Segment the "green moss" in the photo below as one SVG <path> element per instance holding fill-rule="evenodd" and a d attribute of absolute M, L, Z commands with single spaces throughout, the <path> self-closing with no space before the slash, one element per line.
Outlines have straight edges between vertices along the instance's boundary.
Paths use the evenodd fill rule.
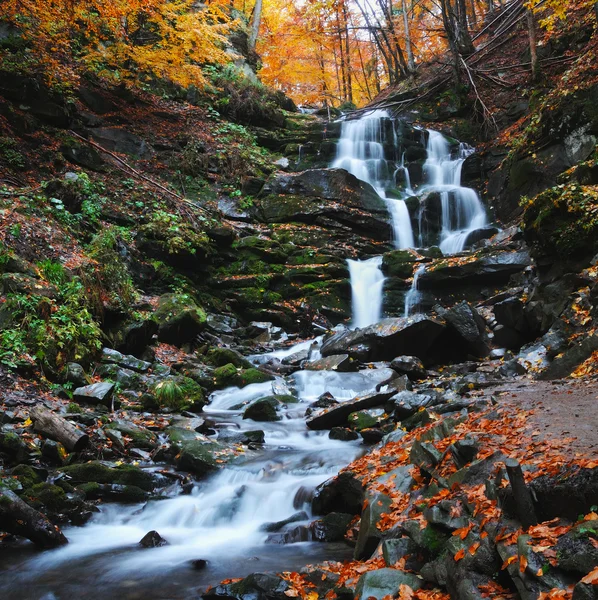
<path fill-rule="evenodd" d="M 211 348 L 208 352 L 205 358 L 205 362 L 216 367 L 221 367 L 232 363 L 235 367 L 244 368 L 251 368 L 251 363 L 232 350 L 225 348 Z"/>
<path fill-rule="evenodd" d="M 404 279 L 411 277 L 413 274 L 414 263 L 418 260 L 416 256 L 407 250 L 396 250 L 384 254 L 382 266 L 384 272 L 390 276 L 397 277 Z"/>
<path fill-rule="evenodd" d="M 217 387 L 223 387 L 233 385 L 237 374 L 237 369 L 234 364 L 230 363 L 217 368 L 214 371 L 214 382 Z"/>
<path fill-rule="evenodd" d="M 38 483 L 25 492 L 28 501 L 35 507 L 42 505 L 53 512 L 62 512 L 66 507 L 68 500 L 63 489 L 55 485 L 47 483 Z"/>
<path fill-rule="evenodd" d="M 523 218 L 523 228 L 527 242 L 532 242 L 536 250 L 543 254 L 563 258 L 571 258 L 594 254 L 598 249 L 598 192 L 595 187 L 575 184 L 560 185 L 545 191 L 526 203 Z"/>
<path fill-rule="evenodd" d="M 13 469 L 11 473 L 12 476 L 17 478 L 24 488 L 31 488 L 37 484 L 41 483 L 41 479 L 35 471 L 30 467 L 26 465 L 19 465 Z"/>
<path fill-rule="evenodd" d="M 421 532 L 421 542 L 423 547 L 433 556 L 438 555 L 442 550 L 450 536 L 449 535 L 430 525 L 429 525 Z"/>
<path fill-rule="evenodd" d="M 90 462 L 88 463 L 64 467 L 59 470 L 69 476 L 74 484 L 83 483 L 89 483 L 131 485 L 136 486 L 146 491 L 151 491 L 154 486 L 154 481 L 151 474 L 136 467 L 131 465 L 125 465 L 114 468 L 104 465 L 98 462 Z"/>
<path fill-rule="evenodd" d="M 237 375 L 236 380 L 238 387 L 243 387 L 247 385 L 269 381 L 275 379 L 270 375 L 259 370 L 255 368 L 251 368 L 242 371 Z"/>

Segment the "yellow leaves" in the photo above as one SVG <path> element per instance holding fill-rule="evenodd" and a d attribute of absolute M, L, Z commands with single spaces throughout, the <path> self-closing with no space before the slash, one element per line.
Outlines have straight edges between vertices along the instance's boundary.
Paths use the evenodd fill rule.
<path fill-rule="evenodd" d="M 512 564 L 517 561 L 518 558 L 517 555 L 513 555 L 506 559 L 503 563 L 501 570 L 503 570 L 505 569 Z"/>

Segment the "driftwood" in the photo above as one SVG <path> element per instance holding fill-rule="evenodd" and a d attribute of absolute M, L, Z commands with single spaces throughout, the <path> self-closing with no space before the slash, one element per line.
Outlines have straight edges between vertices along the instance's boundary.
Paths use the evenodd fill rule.
<path fill-rule="evenodd" d="M 0 530 L 26 538 L 42 548 L 52 548 L 69 543 L 59 528 L 54 525 L 41 513 L 31 507 L 12 491 L 0 489 Z"/>
<path fill-rule="evenodd" d="M 534 505 L 531 493 L 525 482 L 521 466 L 517 460 L 508 458 L 505 462 L 507 473 L 512 489 L 516 515 L 525 529 L 538 523 Z"/>
<path fill-rule="evenodd" d="M 30 415 L 33 422 L 34 430 L 49 438 L 62 443 L 68 451 L 73 451 L 78 452 L 89 446 L 89 436 L 62 417 L 38 405 L 31 410 Z"/>

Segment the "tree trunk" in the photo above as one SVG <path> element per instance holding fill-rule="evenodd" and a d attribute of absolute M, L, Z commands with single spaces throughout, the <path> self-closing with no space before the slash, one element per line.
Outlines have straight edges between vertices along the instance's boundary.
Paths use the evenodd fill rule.
<path fill-rule="evenodd" d="M 477 26 L 477 22 L 476 5 L 475 0 L 471 0 L 470 4 L 471 8 L 470 10 L 471 16 L 471 22 L 474 28 L 475 27 Z"/>
<path fill-rule="evenodd" d="M 28 505 L 12 491 L 6 490 L 0 490 L 0 530 L 19 536 L 25 537 L 42 548 L 53 548 L 69 543 L 58 527 L 54 526 L 45 516 Z"/>
<path fill-rule="evenodd" d="M 537 52 L 537 44 L 535 22 L 533 12 L 530 8 L 526 10 L 529 39 L 531 60 L 532 80 L 533 82 L 537 82 L 540 76 L 540 70 Z"/>
<path fill-rule="evenodd" d="M 494 0 L 488 0 L 488 13 L 490 14 L 494 13 L 494 8 L 495 10 L 494 4 Z"/>
<path fill-rule="evenodd" d="M 260 28 L 262 12 L 262 0 L 256 0 L 251 20 L 250 27 L 248 42 L 248 47 L 251 52 L 255 50 Z"/>
<path fill-rule="evenodd" d="M 89 446 L 89 436 L 84 433 L 62 417 L 42 407 L 36 406 L 30 413 L 31 418 L 34 426 L 34 430 L 47 437 L 63 444 L 68 451 L 73 451 L 78 452 Z"/>
<path fill-rule="evenodd" d="M 407 56 L 408 64 L 409 71 L 413 74 L 415 71 L 415 63 L 412 46 L 411 39 L 407 6 L 407 0 L 402 0 L 402 7 L 404 27 L 405 44 Z"/>
<path fill-rule="evenodd" d="M 349 26 L 346 4 L 343 1 L 342 8 L 342 12 L 344 25 L 345 45 L 346 78 L 347 92 L 347 98 L 348 102 L 353 103 L 353 92 L 352 73 L 350 49 Z"/>
<path fill-rule="evenodd" d="M 525 529 L 538 523 L 533 502 L 531 493 L 525 482 L 521 466 L 517 460 L 513 459 L 506 459 L 505 464 L 513 495 L 517 517 Z"/>

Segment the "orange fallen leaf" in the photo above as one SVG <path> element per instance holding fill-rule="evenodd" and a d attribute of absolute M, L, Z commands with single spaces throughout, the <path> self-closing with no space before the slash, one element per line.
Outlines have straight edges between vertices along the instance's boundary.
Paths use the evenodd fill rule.
<path fill-rule="evenodd" d="M 598 585 L 598 567 L 596 567 L 589 573 L 583 578 L 581 580 L 582 583 L 587 584 Z"/>
<path fill-rule="evenodd" d="M 458 562 L 459 561 L 463 559 L 465 555 L 465 549 L 460 549 L 454 556 L 454 560 Z"/>

